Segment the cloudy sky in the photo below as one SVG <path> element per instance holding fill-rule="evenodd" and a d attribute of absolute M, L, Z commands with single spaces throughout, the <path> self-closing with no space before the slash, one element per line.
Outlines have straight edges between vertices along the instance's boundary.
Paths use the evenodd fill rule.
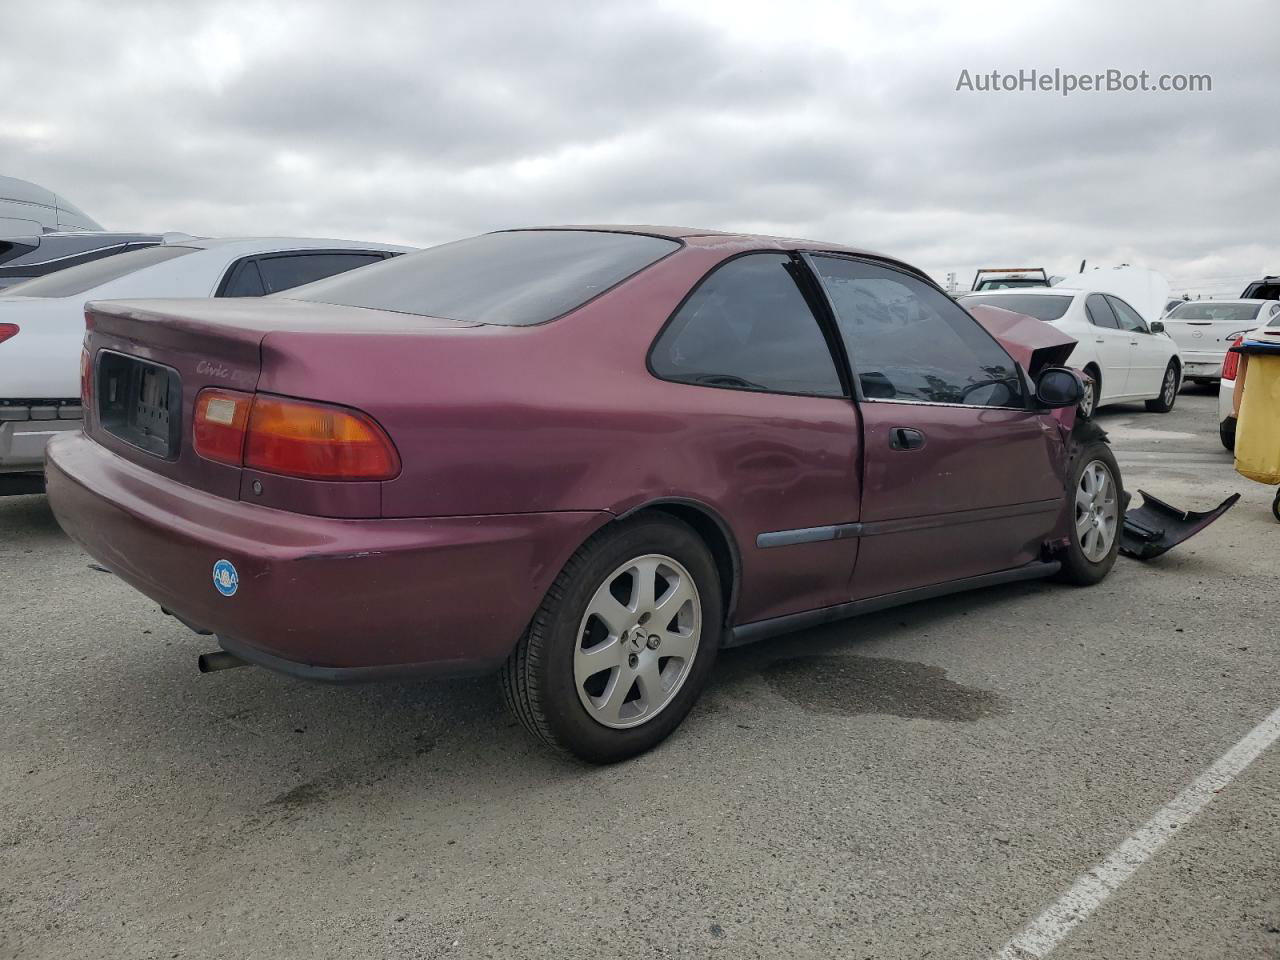
<path fill-rule="evenodd" d="M 1092 264 L 1138 263 L 1164 270 L 1178 288 L 1237 291 L 1248 277 L 1280 271 L 1280 6 L 1272 0 L 1014 3 L 834 2 L 467 2 L 68 2 L 2 3 L 0 171 L 59 191 L 110 228 L 178 230 L 204 235 L 289 234 L 384 240 L 424 245 L 503 226 L 574 222 L 650 222 L 765 231 L 852 243 L 893 253 L 942 278 L 954 269 L 966 285 L 977 265 L 1045 265 L 1053 272 L 1073 272 L 1084 257 Z M 1042 71 L 1210 74 L 1211 93 L 957 92 L 960 73 Z"/>

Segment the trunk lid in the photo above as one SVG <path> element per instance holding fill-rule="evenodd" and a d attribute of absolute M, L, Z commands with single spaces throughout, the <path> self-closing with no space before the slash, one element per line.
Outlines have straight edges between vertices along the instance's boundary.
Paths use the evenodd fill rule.
<path fill-rule="evenodd" d="M 125 458 L 182 483 L 230 499 L 240 499 L 246 470 L 200 457 L 191 446 L 192 422 L 197 394 L 207 386 L 252 393 L 263 379 L 264 342 L 271 334 L 299 347 L 314 337 L 330 341 L 335 334 L 346 334 L 345 340 L 380 335 L 420 335 L 435 330 L 466 328 L 455 321 L 276 298 L 112 301 L 89 303 L 86 308 L 93 383 L 92 411 L 86 411 L 85 429 L 96 441 Z M 370 493 L 361 500 L 353 488 L 377 484 L 341 484 L 347 498 L 329 507 L 303 511 L 339 516 L 369 515 Z M 262 504 L 278 505 L 314 494 L 317 482 L 282 478 Z M 327 395 L 326 380 L 318 374 L 297 397 L 325 402 L 354 404 L 349 398 Z"/>
<path fill-rule="evenodd" d="M 1231 345 L 1232 339 L 1231 334 L 1237 334 L 1255 324 L 1256 319 L 1246 321 L 1227 319 L 1187 319 L 1167 317 L 1163 321 L 1166 331 L 1184 353 L 1195 353 L 1221 357 Z"/>

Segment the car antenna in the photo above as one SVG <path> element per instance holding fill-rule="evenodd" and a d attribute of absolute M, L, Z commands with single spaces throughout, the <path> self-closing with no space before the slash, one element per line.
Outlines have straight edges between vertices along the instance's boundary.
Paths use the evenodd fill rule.
<path fill-rule="evenodd" d="M 1079 270 L 1079 273 L 1083 274 L 1087 260 L 1082 259 Z"/>

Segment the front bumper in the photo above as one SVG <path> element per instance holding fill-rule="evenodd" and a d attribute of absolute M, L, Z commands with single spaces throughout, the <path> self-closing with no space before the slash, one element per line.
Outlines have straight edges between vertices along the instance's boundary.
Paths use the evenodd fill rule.
<path fill-rule="evenodd" d="M 306 516 L 218 497 L 177 483 L 120 457 L 81 434 L 59 437 L 48 445 L 46 471 L 49 501 L 62 528 L 98 561 L 192 627 L 216 633 L 230 652 L 279 671 L 324 680 L 369 679 L 411 672 L 447 673 L 480 672 L 497 667 L 508 656 L 553 580 L 576 548 L 611 515 L 595 511 L 415 519 L 346 520 Z M 229 560 L 239 575 L 234 595 L 224 596 L 214 587 L 214 565 Z"/>

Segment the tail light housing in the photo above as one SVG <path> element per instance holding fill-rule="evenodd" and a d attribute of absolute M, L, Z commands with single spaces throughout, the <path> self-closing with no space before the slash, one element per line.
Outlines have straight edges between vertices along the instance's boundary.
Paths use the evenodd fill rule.
<path fill-rule="evenodd" d="M 0 323 L 0 344 L 9 339 L 19 334 L 20 328 L 17 324 L 9 323 Z"/>
<path fill-rule="evenodd" d="M 1238 372 L 1240 354 L 1229 349 L 1224 358 L 1221 374 L 1222 379 L 1227 380 L 1235 380 Z M 1235 338 L 1232 343 L 1232 347 L 1239 346 L 1243 340 L 1243 334 Z"/>
<path fill-rule="evenodd" d="M 80 394 L 83 416 L 87 417 L 91 405 L 92 389 L 92 367 L 90 354 L 87 347 L 82 347 L 80 362 Z"/>
<path fill-rule="evenodd" d="M 319 480 L 388 480 L 400 473 L 400 459 L 391 439 L 370 416 L 354 409 L 257 393 L 253 394 L 209 388 L 197 396 L 193 429 L 195 451 L 207 459 L 285 476 Z"/>

